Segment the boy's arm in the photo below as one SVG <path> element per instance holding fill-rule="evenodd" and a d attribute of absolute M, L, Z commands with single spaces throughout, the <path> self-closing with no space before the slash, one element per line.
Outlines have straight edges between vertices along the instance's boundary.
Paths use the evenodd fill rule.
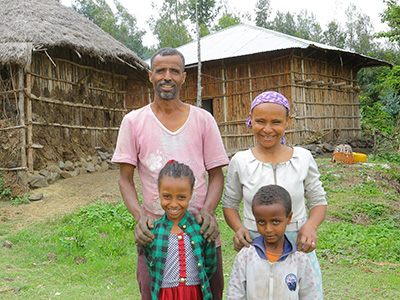
<path fill-rule="evenodd" d="M 311 263 L 307 255 L 304 253 L 303 262 L 299 269 L 300 271 L 298 280 L 299 286 L 299 300 L 317 299 L 322 298 L 318 295 L 316 279 L 316 275 Z"/>
<path fill-rule="evenodd" d="M 244 253 L 248 248 L 243 248 L 237 255 L 234 262 L 230 276 L 227 291 L 227 300 L 246 300 L 246 259 Z"/>

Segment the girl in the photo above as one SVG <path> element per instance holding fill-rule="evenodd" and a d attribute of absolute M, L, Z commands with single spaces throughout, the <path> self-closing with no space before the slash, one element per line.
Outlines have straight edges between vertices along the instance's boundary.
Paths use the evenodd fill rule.
<path fill-rule="evenodd" d="M 287 226 L 286 234 L 291 241 L 296 244 L 299 251 L 308 253 L 316 274 L 316 280 L 318 287 L 319 299 L 323 299 L 321 272 L 315 251 L 318 239 L 316 233 L 318 227 L 324 220 L 326 213 L 326 205 L 325 192 L 319 179 L 318 168 L 310 152 L 302 147 L 289 147 L 285 145 L 284 134 L 290 119 L 290 106 L 288 100 L 282 95 L 276 92 L 268 91 L 257 96 L 252 103 L 250 114 L 247 124 L 252 131 L 258 143 L 255 148 L 236 153 L 229 164 L 223 201 L 224 216 L 229 226 L 235 231 L 234 240 L 235 250 L 239 251 L 244 246 L 249 247 L 254 238 L 258 236 L 256 223 L 251 208 L 251 202 L 257 190 L 261 187 L 268 184 L 277 184 L 288 190 L 292 200 L 292 207 L 293 215 L 291 224 Z M 238 213 L 241 200 L 244 199 L 243 212 L 243 224 Z M 309 210 L 309 218 L 307 214 L 305 198 L 307 198 L 307 206 Z"/>
<path fill-rule="evenodd" d="M 151 231 L 156 237 L 149 246 L 143 248 L 151 278 L 151 292 L 153 300 L 183 300 L 187 299 L 200 300 L 213 299 L 209 284 L 209 279 L 214 274 L 216 266 L 216 253 L 215 242 L 207 242 L 199 232 L 200 227 L 187 210 L 192 196 L 195 179 L 193 172 L 189 167 L 171 159 L 161 170 L 158 179 L 158 187 L 161 206 L 165 212 L 164 216 L 156 221 L 154 227 Z"/>

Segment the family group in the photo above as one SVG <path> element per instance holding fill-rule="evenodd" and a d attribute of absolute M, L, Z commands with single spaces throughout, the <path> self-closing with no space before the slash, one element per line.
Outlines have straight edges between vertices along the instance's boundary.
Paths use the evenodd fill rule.
<path fill-rule="evenodd" d="M 112 161 L 120 166 L 119 185 L 124 202 L 136 221 L 134 235 L 138 254 L 136 273 L 142 299 L 182 300 L 223 299 L 224 277 L 222 266 L 221 239 L 217 221 L 214 213 L 221 200 L 225 220 L 234 232 L 233 242 L 237 255 L 231 271 L 225 299 L 323 299 L 322 278 L 319 264 L 315 252 L 318 244 L 317 229 L 325 218 L 327 204 L 317 165 L 309 151 L 299 147 L 288 147 L 285 142 L 285 131 L 290 121 L 290 103 L 285 96 L 275 91 L 266 91 L 258 95 L 252 102 L 247 125 L 252 131 L 257 142 L 254 148 L 238 152 L 229 160 L 216 122 L 212 115 L 205 110 L 185 103 L 180 99 L 180 90 L 186 79 L 184 56 L 175 48 L 162 48 L 151 57 L 149 79 L 155 89 L 153 102 L 126 115 L 122 121 Z M 140 177 L 143 200 L 139 201 L 134 176 L 136 168 Z M 222 170 L 223 166 L 228 166 L 226 179 Z"/>

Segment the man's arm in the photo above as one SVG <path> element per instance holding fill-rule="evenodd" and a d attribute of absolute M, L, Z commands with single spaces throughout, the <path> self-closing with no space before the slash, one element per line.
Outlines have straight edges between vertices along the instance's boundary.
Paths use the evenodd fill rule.
<path fill-rule="evenodd" d="M 218 225 L 214 217 L 215 211 L 221 199 L 223 189 L 224 181 L 224 176 L 222 171 L 222 167 L 218 167 L 208 170 L 208 187 L 206 199 L 205 203 L 203 207 L 195 218 L 197 222 L 202 225 L 200 231 L 201 234 L 206 238 L 208 242 L 215 240 L 219 234 Z"/>
<path fill-rule="evenodd" d="M 154 228 L 154 218 L 147 216 L 138 199 L 137 193 L 134 182 L 134 173 L 135 167 L 132 165 L 124 163 L 120 163 L 120 171 L 119 184 L 122 196 L 125 204 L 130 212 L 133 216 L 135 220 L 136 224 L 134 232 L 134 236 L 136 244 L 140 246 L 145 246 L 150 244 L 154 238 L 154 235 L 150 232 L 149 227 L 150 229 Z"/>

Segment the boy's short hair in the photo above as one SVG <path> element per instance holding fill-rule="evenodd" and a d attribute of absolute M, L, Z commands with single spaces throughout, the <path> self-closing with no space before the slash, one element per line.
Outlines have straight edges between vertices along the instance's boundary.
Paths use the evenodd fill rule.
<path fill-rule="evenodd" d="M 182 53 L 178 50 L 174 48 L 170 47 L 160 48 L 156 53 L 155 52 L 152 56 L 150 61 L 150 65 L 151 71 L 153 68 L 153 62 L 155 58 L 157 55 L 166 56 L 178 55 L 181 57 L 183 65 L 183 68 L 185 68 L 185 59 Z"/>
<path fill-rule="evenodd" d="M 252 208 L 257 205 L 270 205 L 276 203 L 282 203 L 284 207 L 286 212 L 286 216 L 288 216 L 292 210 L 292 203 L 290 195 L 288 191 L 284 188 L 278 185 L 268 185 L 260 188 L 256 193 L 253 198 L 252 203 Z"/>
<path fill-rule="evenodd" d="M 165 166 L 161 169 L 157 180 L 158 188 L 160 188 L 161 181 L 164 176 L 166 176 L 171 177 L 176 179 L 179 178 L 184 178 L 184 177 L 188 178 L 191 186 L 191 188 L 192 192 L 194 187 L 195 181 L 195 177 L 193 172 L 190 167 L 184 164 L 174 160 L 170 160 L 172 161 L 167 162 Z"/>

